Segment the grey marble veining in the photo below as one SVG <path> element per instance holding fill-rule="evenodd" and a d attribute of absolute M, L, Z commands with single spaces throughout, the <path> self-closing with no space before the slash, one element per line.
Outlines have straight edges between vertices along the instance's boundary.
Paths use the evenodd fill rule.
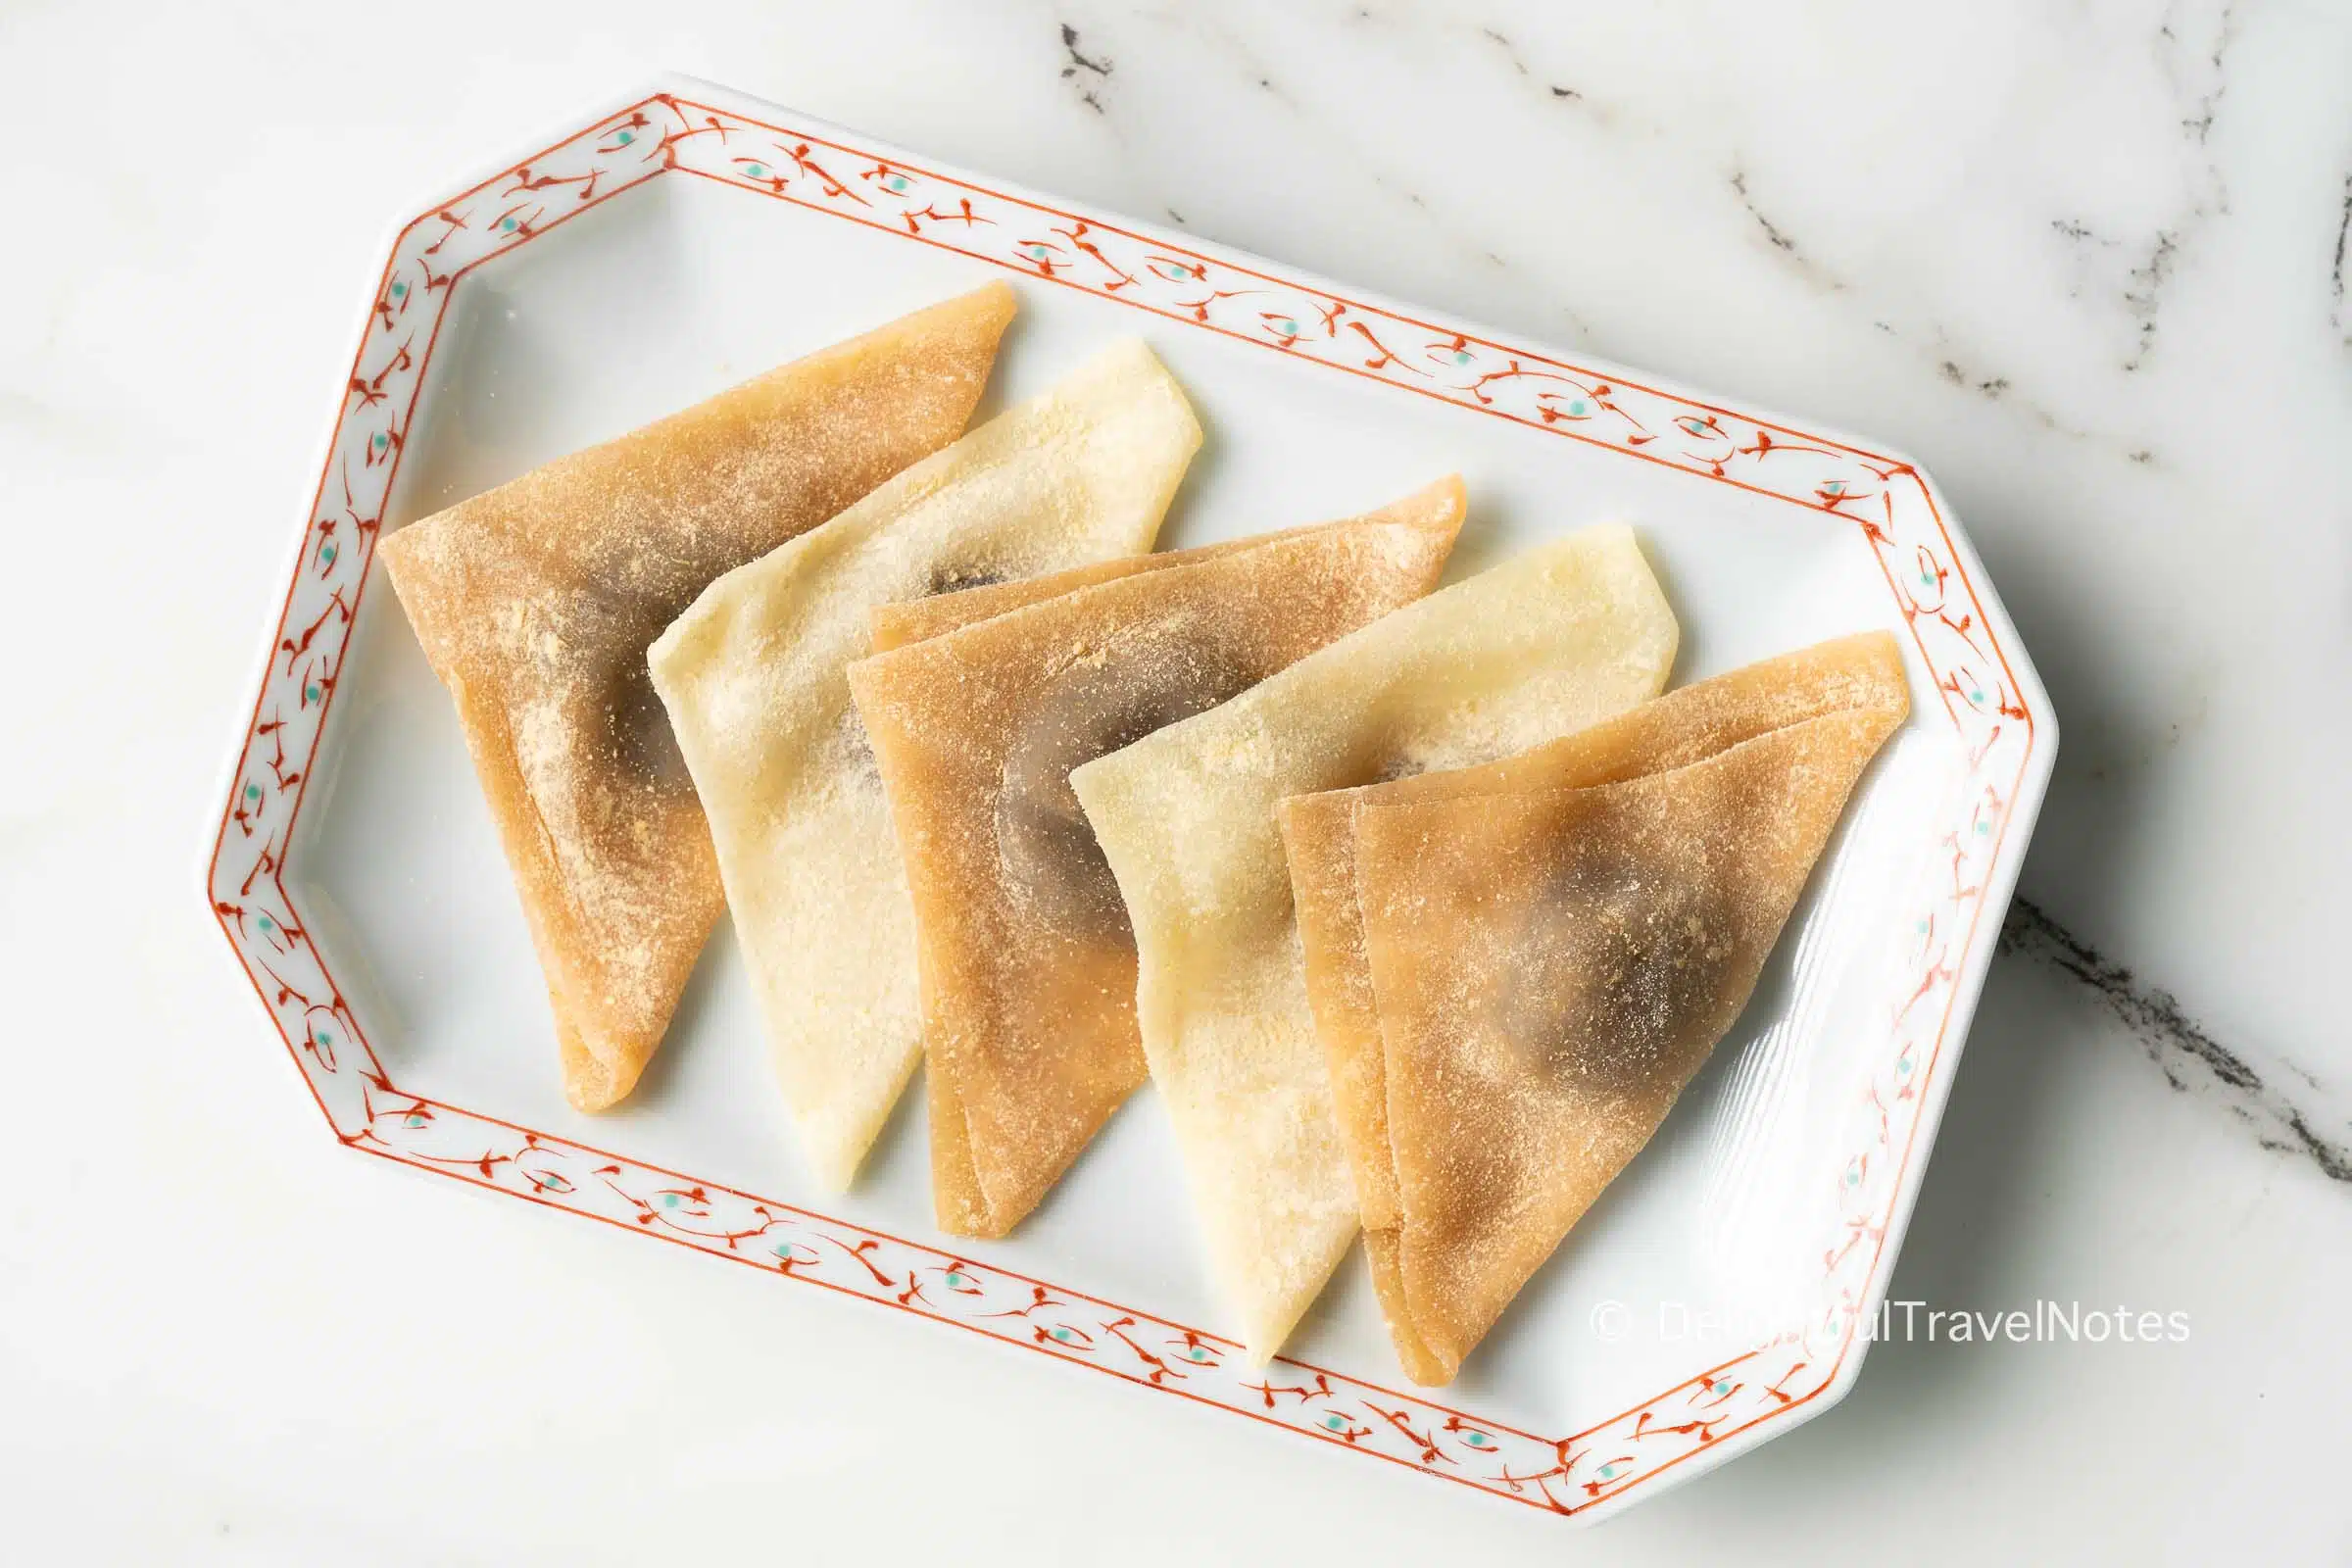
<path fill-rule="evenodd" d="M 2254 1134 L 2263 1149 L 2281 1154 L 2308 1158 L 2331 1181 L 2352 1183 L 2352 1130 L 2330 1125 L 2326 1111 L 2306 1107 L 2308 1101 L 2327 1087 L 2316 1073 L 2266 1051 L 2258 1054 L 2277 1059 L 2273 1082 L 2249 1058 L 2250 1054 L 2221 1042 L 2185 1012 L 2175 995 L 2085 945 L 2027 897 L 2014 898 L 2002 930 L 1999 952 L 2004 960 L 2040 963 L 2089 989 L 2128 1031 L 2176 1093 L 2203 1095 Z"/>

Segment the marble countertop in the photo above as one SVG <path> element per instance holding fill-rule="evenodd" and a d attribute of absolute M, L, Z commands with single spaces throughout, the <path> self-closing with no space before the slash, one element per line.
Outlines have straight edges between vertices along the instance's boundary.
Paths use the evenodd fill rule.
<path fill-rule="evenodd" d="M 1695 1553 L 1768 1560 L 2334 1558 L 2352 1547 L 2339 1463 L 2352 1436 L 2352 1034 L 2340 1010 L 2352 713 L 2352 12 L 2304 0 L 2160 0 L 1924 8 L 1167 3 L 616 6 L 17 7 L 0 16 L 0 65 L 15 148 L 0 172 L 0 512 L 15 568 L 0 575 L 0 648 L 16 742 L 0 774 L 0 1009 L 12 1072 L 0 1250 L 0 1537 L 41 1560 L 628 1559 L 782 1554 L 1192 1560 Z M 2068 737 L 1892 1295 L 1981 1311 L 2074 1299 L 2187 1313 L 2184 1345 L 1885 1345 L 1829 1416 L 1591 1535 L 1246 1432 L 699 1265 L 613 1270 L 606 1237 L 506 1204 L 456 1202 L 326 1150 L 194 899 L 194 859 L 366 277 L 412 196 L 661 66 L 703 74 L 933 154 L 1872 437 L 1920 457 L 1955 502 L 2039 666 Z"/>

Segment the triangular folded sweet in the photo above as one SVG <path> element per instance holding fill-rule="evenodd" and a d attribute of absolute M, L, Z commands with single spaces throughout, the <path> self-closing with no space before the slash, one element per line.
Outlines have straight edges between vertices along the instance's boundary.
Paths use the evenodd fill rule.
<path fill-rule="evenodd" d="M 1383 1248 L 1390 1272 L 1382 1290 L 1408 1372 L 1422 1383 L 1446 1382 L 1538 1266 L 1644 1144 L 1740 1009 L 1863 769 L 1907 713 L 1909 703 L 1891 642 L 1881 633 L 1714 681 L 1505 767 L 1369 793 L 1353 806 L 1353 856 L 1371 995 L 1382 1050 L 1396 1222 Z M 1547 786 L 1543 780 L 1579 776 L 1604 782 Z"/>
<path fill-rule="evenodd" d="M 896 476 L 837 516 L 712 583 L 650 649 L 649 663 L 710 821 L 728 905 L 766 1027 L 774 1064 L 812 1171 L 831 1190 L 847 1189 L 922 1052 L 913 913 L 874 758 L 853 706 L 845 668 L 867 652 L 869 616 L 875 606 L 967 583 L 1026 577 L 1149 549 L 1201 434 L 1181 390 L 1140 340 L 1103 352 L 1046 394 L 1007 412 Z"/>
<path fill-rule="evenodd" d="M 1655 695 L 1671 666 L 1679 635 L 1673 615 L 1630 530 L 1610 524 L 1533 550 L 1344 638 L 1228 704 L 1079 768 L 1070 780 L 1113 870 L 1133 923 L 1139 958 L 1137 1011 L 1145 1052 L 1179 1143 L 1213 1274 L 1254 1357 L 1271 1356 L 1323 1285 L 1357 1229 L 1357 1209 L 1307 994 L 1276 809 L 1282 798 L 1493 759 L 1593 722 Z"/>
<path fill-rule="evenodd" d="M 381 554 L 426 656 L 453 698 L 525 911 L 549 990 L 567 1097 L 582 1109 L 606 1108 L 630 1091 L 657 1047 L 723 901 L 705 817 L 646 671 L 645 648 L 712 579 L 820 522 L 960 432 L 981 394 L 1015 298 L 999 282 L 766 373 L 630 434 L 559 460 L 386 537 Z"/>
<path fill-rule="evenodd" d="M 1383 1309 L 1408 1375 L 1425 1384 L 1448 1382 L 1453 1368 L 1431 1355 L 1413 1332 L 1396 1268 L 1398 1210 L 1395 1165 L 1390 1147 L 1384 1051 L 1358 897 L 1356 822 L 1364 805 L 1601 784 L 1688 765 L 1755 736 L 1824 714 L 1858 710 L 1904 710 L 1908 701 L 1900 656 L 1889 635 L 1874 632 L 1824 643 L 1677 690 L 1589 729 L 1487 766 L 1427 774 L 1363 788 L 1298 797 L 1281 803 L 1281 823 L 1300 926 L 1308 993 L 1331 1073 L 1338 1119 L 1355 1180 L 1372 1273 Z"/>
<path fill-rule="evenodd" d="M 933 1142 L 935 1205 L 942 1228 L 959 1234 L 1000 1237 L 1027 1214 L 1146 1073 L 1135 1022 L 1135 951 L 1117 890 L 1067 783 L 1071 767 L 1241 693 L 1330 641 L 1420 596 L 1437 580 L 1463 518 L 1461 484 L 1451 478 L 1381 512 L 1332 524 L 1073 573 L 1068 579 L 947 596 L 942 607 L 1005 611 L 854 664 L 849 677 L 887 789 L 915 911 Z"/>

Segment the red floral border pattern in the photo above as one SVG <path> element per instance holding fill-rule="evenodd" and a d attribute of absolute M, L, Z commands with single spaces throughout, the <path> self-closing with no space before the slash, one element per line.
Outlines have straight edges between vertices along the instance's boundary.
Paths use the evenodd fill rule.
<path fill-rule="evenodd" d="M 338 1138 L 352 1148 L 951 1323 L 1563 1514 L 1590 1514 L 1831 1387 L 1883 1289 L 1880 1267 L 1967 959 L 1984 933 L 1985 895 L 2034 746 L 2035 724 L 1924 477 L 1906 464 L 1412 318 L 829 139 L 682 97 L 658 93 L 418 217 L 400 232 L 378 283 L 227 802 L 208 879 L 211 906 Z M 674 172 L 826 213 L 1325 367 L 1848 519 L 1874 553 L 1968 759 L 1961 812 L 1917 902 L 1917 938 L 1882 1062 L 1855 1108 L 1837 1229 L 1822 1249 L 1824 1309 L 1815 1322 L 1569 1438 L 1544 1438 L 1293 1360 L 1252 1372 L 1230 1341 L 969 1259 L 516 1126 L 397 1089 L 383 1070 L 285 890 L 286 854 L 426 368 L 457 279 L 623 190 Z"/>

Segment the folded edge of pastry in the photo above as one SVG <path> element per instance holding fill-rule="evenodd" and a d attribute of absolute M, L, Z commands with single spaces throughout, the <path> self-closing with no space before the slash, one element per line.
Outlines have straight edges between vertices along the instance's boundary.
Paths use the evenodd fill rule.
<path fill-rule="evenodd" d="M 1514 789 L 1596 784 L 1694 761 L 1739 740 L 1829 711 L 1898 702 L 1905 691 L 1900 656 L 1889 635 L 1876 631 L 1829 641 L 1684 687 L 1581 731 L 1483 766 L 1420 774 L 1381 784 L 1287 798 L 1278 808 L 1300 928 L 1309 1000 L 1331 1067 L 1335 1098 L 1367 1231 L 1396 1223 L 1395 1169 L 1388 1153 L 1385 1081 L 1356 885 L 1356 811 L 1368 802 L 1509 792 Z"/>
<path fill-rule="evenodd" d="M 1384 1314 L 1408 1376 L 1428 1386 L 1450 1381 L 1462 1358 L 1589 1204 L 1641 1147 L 1743 1004 L 1860 771 L 1908 711 L 1908 686 L 1892 637 L 1876 632 L 1831 641 L 1683 688 L 1592 728 L 1494 764 L 1284 803 L 1285 832 L 1311 945 L 1308 963 L 1318 1025 L 1342 1091 L 1351 1165 L 1367 1194 L 1367 1248 Z M 1459 1246 L 1434 1237 L 1429 1213 L 1415 1215 L 1399 1185 L 1394 1117 L 1400 1093 L 1388 1074 L 1411 1030 L 1392 1023 L 1372 963 L 1368 911 L 1378 903 L 1390 917 L 1431 922 L 1431 900 L 1469 896 L 1442 877 L 1426 884 L 1424 859 L 1395 858 L 1403 834 L 1418 831 L 1416 856 L 1438 856 L 1433 840 L 1453 831 L 1485 846 L 1492 815 L 1528 800 L 1667 780 L 1721 761 L 1738 751 L 1750 774 L 1741 821 L 1716 823 L 1687 840 L 1777 844 L 1791 822 L 1819 830 L 1797 856 L 1749 857 L 1750 867 L 1768 867 L 1770 890 L 1747 904 L 1779 912 L 1742 937 L 1719 1022 L 1697 1024 L 1671 1055 L 1684 1067 L 1633 1122 L 1638 1138 L 1588 1137 L 1580 1148 L 1622 1151 L 1594 1161 L 1556 1236 L 1543 1237 L 1544 1225 L 1509 1241 L 1510 1258 L 1487 1280 L 1439 1284 Z M 1446 1161 L 1427 1150 L 1420 1162 L 1424 1211 L 1446 1185 L 1429 1175 Z M 1456 975 L 1450 985 L 1459 1015 L 1478 1004 L 1478 982 Z M 1775 780 L 1755 748 L 1778 736 L 1787 776 Z M 1367 872 L 1358 850 L 1370 826 L 1390 856 Z M 1390 932 L 1392 983 L 1411 945 Z M 1504 879 L 1535 849 L 1520 843 L 1518 860 L 1494 859 Z M 1460 1083 L 1463 1062 L 1447 1060 L 1446 1077 Z M 1472 951 L 1457 929 L 1450 948 Z M 1537 965 L 1508 966 L 1523 980 Z M 1446 961 L 1424 951 L 1424 968 Z M 1449 1127 L 1468 1113 L 1451 1106 Z"/>
<path fill-rule="evenodd" d="M 1047 600 L 1139 573 L 1200 564 L 1281 541 L 1327 531 L 1336 524 L 1323 522 L 1231 539 L 1208 545 L 1095 563 L 1050 575 L 975 586 L 909 601 L 878 606 L 871 612 L 872 647 L 876 654 L 941 635 Z M 1448 475 L 1364 516 L 1407 523 L 1414 528 L 1443 533 L 1448 543 L 1458 534 L 1466 510 L 1466 493 L 1459 475 Z"/>

